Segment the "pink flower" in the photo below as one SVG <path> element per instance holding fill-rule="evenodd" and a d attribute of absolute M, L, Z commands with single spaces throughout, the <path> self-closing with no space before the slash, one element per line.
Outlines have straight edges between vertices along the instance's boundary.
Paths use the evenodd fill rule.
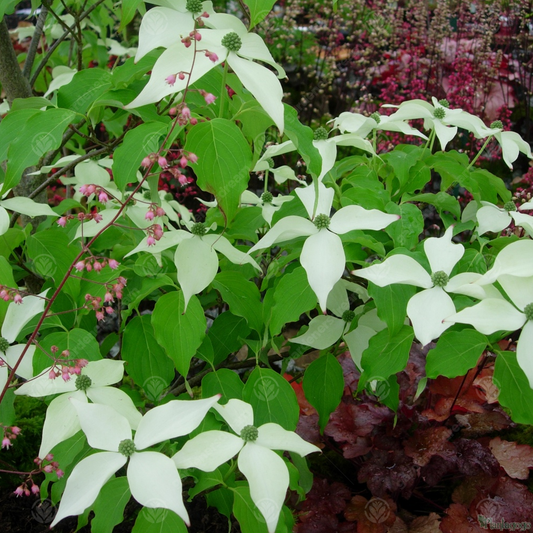
<path fill-rule="evenodd" d="M 152 236 L 148 236 L 147 240 L 147 244 L 148 246 L 152 246 L 155 245 L 156 241 L 156 239 Z"/>
<path fill-rule="evenodd" d="M 31 492 L 35 495 L 39 494 L 40 490 L 39 486 L 35 484 L 33 484 L 31 488 Z"/>
<path fill-rule="evenodd" d="M 62 478 L 64 476 L 64 472 L 60 469 L 59 468 L 56 470 L 56 474 L 58 478 Z"/>
<path fill-rule="evenodd" d="M 82 195 L 87 196 L 88 194 L 87 190 L 88 186 L 86 185 L 81 185 L 79 189 L 79 191 Z"/>
<path fill-rule="evenodd" d="M 144 168 L 148 168 L 151 166 L 152 162 L 151 158 L 147 156 L 143 158 L 143 159 L 141 162 L 141 166 Z"/>
<path fill-rule="evenodd" d="M 80 272 L 84 270 L 85 266 L 85 262 L 84 261 L 80 261 L 75 264 L 75 269 Z"/>
<path fill-rule="evenodd" d="M 108 263 L 109 267 L 113 270 L 117 269 L 119 267 L 119 263 L 118 261 L 114 259 L 110 259 Z"/>
<path fill-rule="evenodd" d="M 20 294 L 16 294 L 13 299 L 14 303 L 17 304 L 22 304 L 23 302 L 23 300 Z"/>
<path fill-rule="evenodd" d="M 102 269 L 102 264 L 100 262 L 96 261 L 94 261 L 93 266 L 95 270 L 95 271 L 100 272 Z"/>
<path fill-rule="evenodd" d="M 102 190 L 99 194 L 99 200 L 101 203 L 105 203 L 108 202 L 109 198 L 106 192 Z"/>
<path fill-rule="evenodd" d="M 163 235 L 163 231 L 160 225 L 159 224 L 155 224 L 152 228 L 153 229 L 153 233 L 156 240 L 160 240 Z"/>
<path fill-rule="evenodd" d="M 106 292 L 105 295 L 104 300 L 106 303 L 110 303 L 114 301 L 113 296 L 110 292 Z"/>
<path fill-rule="evenodd" d="M 20 428 L 16 426 L 12 426 L 11 428 L 11 432 L 15 435 L 19 435 L 21 433 L 21 429 Z"/>
<path fill-rule="evenodd" d="M 106 313 L 108 314 L 112 314 L 114 313 L 114 309 L 112 307 L 108 306 L 107 306 L 105 307 L 104 308 Z"/>
<path fill-rule="evenodd" d="M 171 86 L 173 86 L 175 84 L 176 80 L 176 74 L 171 74 L 165 78 L 165 81 Z"/>
<path fill-rule="evenodd" d="M 24 490 L 22 486 L 20 486 L 15 489 L 14 494 L 18 497 L 23 496 L 24 492 Z"/>
<path fill-rule="evenodd" d="M 53 454 L 50 453 L 46 455 L 45 458 L 46 461 L 52 461 L 54 457 Z"/>
<path fill-rule="evenodd" d="M 96 315 L 97 321 L 101 321 L 103 320 L 105 315 L 104 314 L 102 311 L 96 311 Z"/>
<path fill-rule="evenodd" d="M 9 449 L 12 445 L 11 441 L 8 437 L 4 437 L 2 441 L 2 449 L 7 448 L 5 449 Z"/>
<path fill-rule="evenodd" d="M 54 379 L 57 377 L 56 371 L 52 369 L 52 371 L 51 369 L 48 375 L 49 379 L 53 380 Z"/>
<path fill-rule="evenodd" d="M 181 111 L 181 115 L 186 118 L 190 118 L 191 116 L 190 109 L 186 106 L 184 106 Z"/>
<path fill-rule="evenodd" d="M 212 93 L 207 93 L 204 97 L 206 104 L 208 104 L 208 105 L 215 102 L 216 98 Z"/>
<path fill-rule="evenodd" d="M 156 216 L 160 217 L 165 215 L 165 212 L 163 208 L 159 207 L 157 207 L 156 210 Z"/>
<path fill-rule="evenodd" d="M 179 183 L 183 186 L 185 186 L 188 182 L 188 178 L 184 175 L 182 173 L 178 179 Z"/>
<path fill-rule="evenodd" d="M 179 164 L 182 168 L 185 168 L 188 164 L 188 159 L 184 156 L 183 155 L 180 159 Z"/>
<path fill-rule="evenodd" d="M 206 51 L 205 55 L 213 62 L 217 62 L 218 61 L 218 57 L 216 53 L 212 52 Z"/>
<path fill-rule="evenodd" d="M 67 218 L 63 216 L 58 219 L 57 224 L 61 226 L 61 227 L 65 227 L 67 223 Z"/>
<path fill-rule="evenodd" d="M 185 78 L 185 73 L 183 72 L 181 72 L 178 74 L 178 78 L 183 81 Z"/>
<path fill-rule="evenodd" d="M 70 373 L 69 373 L 67 368 L 63 368 L 62 373 L 62 379 L 66 382 L 70 380 Z"/>
<path fill-rule="evenodd" d="M 155 215 L 154 215 L 153 211 L 148 211 L 145 215 L 145 219 L 150 221 L 153 220 Z"/>
<path fill-rule="evenodd" d="M 98 223 L 103 220 L 103 218 L 101 214 L 97 212 L 93 214 L 93 221 L 94 219 L 96 223 Z"/>
<path fill-rule="evenodd" d="M 188 156 L 189 161 L 192 163 L 196 163 L 198 160 L 198 159 L 197 155 L 191 152 L 190 152 Z"/>
<path fill-rule="evenodd" d="M 161 156 L 159 157 L 158 158 L 158 163 L 161 168 L 168 168 L 168 166 L 169 166 L 166 158 L 162 156 Z"/>
<path fill-rule="evenodd" d="M 88 360 L 81 358 L 83 359 L 78 359 L 78 363 L 77 363 L 80 368 L 83 368 L 88 365 Z M 53 456 L 52 457 L 53 459 Z"/>

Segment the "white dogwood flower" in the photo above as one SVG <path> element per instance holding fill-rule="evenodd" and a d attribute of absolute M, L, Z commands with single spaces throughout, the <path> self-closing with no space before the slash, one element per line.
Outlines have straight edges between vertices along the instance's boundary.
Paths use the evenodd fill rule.
<path fill-rule="evenodd" d="M 189 526 L 189 517 L 182 500 L 182 485 L 180 476 L 172 460 L 162 453 L 143 450 L 166 440 L 189 434 L 201 423 L 207 412 L 221 397 L 217 395 L 207 399 L 190 401 L 175 400 L 149 410 L 142 418 L 133 437 L 129 421 L 115 410 L 107 405 L 84 403 L 74 399 L 70 400 L 77 411 L 81 426 L 91 447 L 104 451 L 86 457 L 75 466 L 67 481 L 58 511 L 50 527 L 54 526 L 66 517 L 81 514 L 95 501 L 103 485 L 121 468 L 129 461 L 127 469 L 127 477 L 132 496 L 142 505 L 149 508 L 160 508 L 172 510 Z"/>
<path fill-rule="evenodd" d="M 530 159 L 533 157 L 530 145 L 522 139 L 522 138 L 518 133 L 510 131 L 503 131 L 503 123 L 500 121 L 494 121 L 491 125 L 487 135 L 493 135 L 500 145 L 502 152 L 502 158 L 510 169 L 514 169 L 512 164 L 518 157 L 520 152 L 524 153 Z"/>
<path fill-rule="evenodd" d="M 515 225 L 522 227 L 531 236 L 533 236 L 533 217 L 524 213 L 518 212 L 515 204 L 512 200 L 508 202 L 501 208 L 489 202 L 481 201 L 482 207 L 476 213 L 476 217 L 478 224 L 478 234 L 482 235 L 487 232 L 499 232 L 508 227 L 514 221 Z M 533 205 L 529 202 L 518 207 L 519 210 L 526 210 L 533 209 Z"/>
<path fill-rule="evenodd" d="M 178 468 L 196 468 L 208 472 L 213 471 L 238 453 L 238 467 L 249 482 L 251 498 L 264 517 L 269 533 L 274 533 L 289 484 L 289 475 L 286 464 L 273 450 L 284 450 L 294 452 L 302 456 L 321 450 L 317 447 L 305 441 L 295 433 L 287 430 L 274 423 L 266 423 L 257 428 L 254 425 L 253 409 L 249 404 L 237 399 L 232 399 L 225 405 L 215 404 L 214 408 L 224 419 L 236 435 L 226 432 L 216 430 L 206 431 L 189 440 L 172 458 Z"/>

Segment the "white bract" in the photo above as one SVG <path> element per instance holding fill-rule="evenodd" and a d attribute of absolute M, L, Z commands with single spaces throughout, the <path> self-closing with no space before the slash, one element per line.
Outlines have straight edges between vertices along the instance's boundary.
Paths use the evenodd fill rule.
<path fill-rule="evenodd" d="M 162 453 L 147 451 L 141 451 L 158 443 L 190 433 L 201 423 L 207 412 L 219 400 L 219 395 L 207 399 L 191 401 L 174 400 L 150 410 L 142 417 L 132 440 L 132 432 L 129 421 L 108 405 L 83 403 L 74 399 L 70 400 L 77 411 L 81 426 L 91 447 L 104 451 L 89 456 L 75 466 L 67 481 L 58 511 L 51 525 L 52 528 L 65 517 L 82 514 L 95 501 L 102 487 L 128 460 L 127 477 L 132 496 L 143 506 L 151 508 L 161 508 L 173 511 L 189 526 L 189 517 L 182 500 L 182 483 L 173 461 Z"/>
<path fill-rule="evenodd" d="M 89 362 L 86 367 L 82 368 L 80 375 L 65 381 L 60 377 L 53 379 L 48 378 L 52 367 L 48 368 L 34 379 L 24 384 L 16 390 L 14 394 L 36 397 L 42 397 L 54 394 L 61 394 L 50 403 L 47 409 L 42 435 L 42 440 L 38 456 L 43 459 L 52 449 L 56 445 L 78 432 L 81 428 L 77 413 L 69 399 L 73 398 L 84 403 L 90 400 L 95 403 L 109 405 L 128 420 L 132 429 L 136 429 L 141 418 L 130 397 L 124 392 L 117 388 L 109 386 L 122 380 L 124 373 L 124 361 L 106 359 Z"/>
<path fill-rule="evenodd" d="M 283 204 L 294 199 L 293 196 L 280 196 L 275 197 L 269 192 L 265 192 L 260 197 L 251 191 L 248 190 L 243 192 L 240 200 L 241 204 L 255 206 L 260 206 L 262 210 L 262 215 L 266 222 L 271 226 L 273 214 L 280 209 Z"/>
<path fill-rule="evenodd" d="M 213 471 L 238 453 L 238 467 L 249 482 L 251 498 L 264 517 L 269 533 L 274 533 L 289 484 L 289 473 L 283 459 L 272 450 L 286 450 L 304 456 L 310 453 L 321 451 L 317 447 L 305 441 L 295 433 L 287 430 L 274 423 L 267 423 L 257 428 L 254 425 L 253 411 L 250 405 L 238 399 L 232 399 L 225 405 L 214 404 L 214 407 L 227 423 L 236 435 L 216 430 L 203 432 L 190 440 L 172 458 L 178 468 L 196 468 L 208 472 Z"/>
<path fill-rule="evenodd" d="M 17 363 L 25 347 L 25 344 L 13 344 L 26 324 L 36 316 L 40 314 L 44 311 L 46 301 L 45 297 L 47 290 L 36 296 L 27 296 L 22 299 L 22 303 L 18 304 L 14 302 L 9 303 L 0 334 L 0 392 L 2 391 L 7 381 L 11 368 Z M 26 379 L 33 378 L 33 358 L 35 351 L 35 346 L 30 345 L 17 369 L 16 374 Z"/>
<path fill-rule="evenodd" d="M 14 213 L 19 213 L 30 217 L 41 216 L 46 216 L 59 217 L 59 215 L 53 211 L 49 205 L 34 202 L 32 199 L 21 196 L 9 198 L 8 199 L 0 200 L 0 236 L 4 234 L 8 231 L 10 224 L 10 216 L 8 210 Z M 11 193 L 9 189 L 4 195 L 4 197 Z"/>
<path fill-rule="evenodd" d="M 318 196 L 313 185 L 295 190 L 307 210 L 310 220 L 297 216 L 288 216 L 277 222 L 263 238 L 250 249 L 248 253 L 267 248 L 279 243 L 302 237 L 307 237 L 299 260 L 307 273 L 309 284 L 317 296 L 321 309 L 325 312 L 329 293 L 344 272 L 346 260 L 342 242 L 339 236 L 353 230 L 379 230 L 398 220 L 399 216 L 384 213 L 378 210 L 368 210 L 356 205 L 345 206 L 330 217 L 334 194 L 334 190 L 317 182 Z"/>
<path fill-rule="evenodd" d="M 502 152 L 502 158 L 511 170 L 513 167 L 512 163 L 518 158 L 520 152 L 524 153 L 530 160 L 533 156 L 529 144 L 523 140 L 521 136 L 518 133 L 510 131 L 505 131 L 501 128 L 495 127 L 502 124 L 497 122 L 492 124 L 488 134 L 493 135 L 500 145 Z"/>
<path fill-rule="evenodd" d="M 482 235 L 487 232 L 499 232 L 508 227 L 513 220 L 516 225 L 522 227 L 531 236 L 533 236 L 533 217 L 524 213 L 520 213 L 516 211 L 516 207 L 513 201 L 507 202 L 502 209 L 489 202 L 481 201 L 482 207 L 476 213 L 476 217 L 478 224 L 478 234 Z M 521 210 L 527 210 L 533 208 L 530 202 L 517 207 Z"/>
<path fill-rule="evenodd" d="M 401 254 L 391 256 L 381 263 L 359 270 L 353 271 L 353 274 L 366 279 L 381 287 L 396 283 L 412 285 L 425 289 L 414 295 L 409 301 L 407 307 L 407 314 L 412 323 L 416 337 L 424 345 L 441 335 L 451 324 L 443 323 L 444 319 L 455 313 L 455 306 L 447 292 L 466 294 L 481 298 L 486 296 L 485 289 L 471 284 L 482 276 L 474 273 L 465 273 L 459 274 L 450 279 L 451 271 L 464 254 L 464 246 L 452 243 L 453 227 L 451 225 L 441 238 L 428 238 L 424 243 L 424 250 L 430 266 L 431 274 L 426 271 L 424 267 L 411 257 Z"/>

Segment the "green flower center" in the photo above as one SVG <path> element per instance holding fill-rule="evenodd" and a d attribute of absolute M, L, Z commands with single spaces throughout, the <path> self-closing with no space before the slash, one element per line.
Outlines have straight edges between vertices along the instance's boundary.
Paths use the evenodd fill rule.
<path fill-rule="evenodd" d="M 166 193 L 164 196 L 164 200 L 166 201 L 170 201 L 174 199 L 174 195 L 170 193 Z"/>
<path fill-rule="evenodd" d="M 498 120 L 492 122 L 490 126 L 491 129 L 503 129 L 503 125 L 502 121 Z"/>
<path fill-rule="evenodd" d="M 144 191 L 143 196 L 143 198 L 147 200 L 151 200 L 151 192 L 149 191 Z"/>
<path fill-rule="evenodd" d="M 135 444 L 134 444 L 133 440 L 129 439 L 125 439 L 120 442 L 118 448 L 118 452 L 127 457 L 130 457 L 136 450 Z"/>
<path fill-rule="evenodd" d="M 515 204 L 513 201 L 509 201 L 505 203 L 503 207 L 506 211 L 510 212 L 513 211 L 517 211 L 517 209 Z"/>
<path fill-rule="evenodd" d="M 222 45 L 232 52 L 238 52 L 242 45 L 241 39 L 236 32 L 230 32 L 223 37 L 221 43 Z"/>
<path fill-rule="evenodd" d="M 327 130 L 323 127 L 318 127 L 314 132 L 314 140 L 325 140 L 328 138 L 328 134 Z"/>
<path fill-rule="evenodd" d="M 192 234 L 198 236 L 203 236 L 206 234 L 207 230 L 204 223 L 199 222 L 192 225 L 191 232 Z"/>
<path fill-rule="evenodd" d="M 10 345 L 10 344 L 5 338 L 1 337 L 0 338 L 0 351 L 2 352 L 6 352 Z"/>
<path fill-rule="evenodd" d="M 524 309 L 524 314 L 525 314 L 528 321 L 532 321 L 533 319 L 533 303 L 529 303 L 531 304 L 526 305 Z"/>
<path fill-rule="evenodd" d="M 442 99 L 437 102 L 443 107 L 448 108 L 450 107 L 450 105 L 447 99 Z"/>
<path fill-rule="evenodd" d="M 449 280 L 449 276 L 443 271 L 437 271 L 431 275 L 431 279 L 434 285 L 434 286 L 443 288 L 447 285 Z"/>
<path fill-rule="evenodd" d="M 381 122 L 381 118 L 379 113 L 375 112 L 370 115 L 370 118 L 374 119 L 378 125 Z"/>
<path fill-rule="evenodd" d="M 434 110 L 434 117 L 438 119 L 444 119 L 446 115 L 446 112 L 444 108 L 440 107 Z"/>
<path fill-rule="evenodd" d="M 330 217 L 324 214 L 320 214 L 315 217 L 314 222 L 315 226 L 320 230 L 321 229 L 326 229 L 329 227 L 330 223 Z"/>
<path fill-rule="evenodd" d="M 268 158 L 265 160 L 267 164 L 268 164 L 270 168 L 273 168 L 274 166 L 274 162 L 273 158 Z"/>
<path fill-rule="evenodd" d="M 88 376 L 84 375 L 79 375 L 76 379 L 75 385 L 77 390 L 85 391 L 92 385 L 92 381 Z"/>
<path fill-rule="evenodd" d="M 258 430 L 255 426 L 251 425 L 246 425 L 242 430 L 240 436 L 244 441 L 249 442 L 253 442 L 257 440 L 258 436 Z"/>
<path fill-rule="evenodd" d="M 187 0 L 186 5 L 186 10 L 194 14 L 199 13 L 203 11 L 202 7 L 202 3 L 201 0 Z"/>
<path fill-rule="evenodd" d="M 273 194 L 267 191 L 262 194 L 261 199 L 262 202 L 267 204 L 272 203 L 273 199 Z"/>
<path fill-rule="evenodd" d="M 342 320 L 348 323 L 351 323 L 355 317 L 355 315 L 354 311 L 348 310 L 344 311 L 344 312 L 342 316 Z"/>

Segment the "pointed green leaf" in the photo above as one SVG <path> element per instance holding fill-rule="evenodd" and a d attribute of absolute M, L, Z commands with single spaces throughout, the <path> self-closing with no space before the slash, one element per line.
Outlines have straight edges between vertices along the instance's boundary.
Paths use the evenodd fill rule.
<path fill-rule="evenodd" d="M 126 505 L 130 499 L 131 495 L 127 478 L 125 477 L 119 477 L 110 480 L 103 486 L 95 502 L 92 507 L 95 515 L 91 522 L 91 529 L 103 533 L 112 533 L 115 527 L 124 520 L 124 510 Z"/>
<path fill-rule="evenodd" d="M 242 533 L 267 533 L 267 528 L 266 523 L 259 509 L 256 507 L 251 498 L 248 486 L 240 486 L 233 489 L 234 497 L 233 512 L 239 523 L 240 527 Z"/>
<path fill-rule="evenodd" d="M 396 247 L 404 247 L 408 249 L 412 249 L 418 244 L 419 240 L 418 236 L 424 230 L 424 220 L 421 212 L 419 208 L 412 204 L 404 204 L 398 205 L 392 202 L 386 205 L 386 211 L 391 214 L 398 214 L 401 218 L 384 229 L 386 233 L 392 238 Z"/>
<path fill-rule="evenodd" d="M 188 533 L 188 529 L 182 519 L 175 512 L 161 508 L 151 508 L 143 507 L 140 511 L 132 530 L 132 533 Z"/>
<path fill-rule="evenodd" d="M 249 31 L 256 25 L 264 19 L 270 12 L 276 0 L 245 0 L 244 3 L 248 6 L 250 13 L 250 22 Z"/>
<path fill-rule="evenodd" d="M 319 425 L 322 433 L 329 419 L 330 415 L 338 406 L 342 397 L 344 386 L 344 380 L 342 367 L 334 356 L 328 353 L 320 357 L 311 363 L 305 372 L 303 382 L 303 388 L 306 398 L 317 411 L 319 415 Z"/>
<path fill-rule="evenodd" d="M 59 88 L 57 95 L 58 106 L 61 108 L 66 108 L 81 114 L 85 114 L 95 100 L 104 94 L 111 86 L 111 75 L 108 71 L 97 68 L 92 68 L 77 72 L 69 83 Z"/>
<path fill-rule="evenodd" d="M 416 287 L 402 284 L 394 284 L 384 287 L 380 287 L 369 281 L 368 288 L 368 293 L 375 301 L 379 318 L 385 322 L 388 326 L 389 332 L 393 334 L 401 329 L 405 322 L 406 316 L 406 309 L 408 301 L 416 292 Z"/>
<path fill-rule="evenodd" d="M 225 404 L 231 398 L 242 399 L 243 389 L 244 385 L 238 374 L 231 370 L 223 368 L 205 375 L 202 381 L 202 397 L 206 398 L 214 396 L 216 394 L 221 394 L 222 396 L 220 403 Z"/>
<path fill-rule="evenodd" d="M 177 292 L 167 293 L 158 300 L 152 315 L 152 323 L 157 341 L 165 349 L 167 354 L 174 362 L 176 368 L 181 375 L 186 377 L 188 373 L 191 359 L 195 354 L 205 335 L 206 321 L 202 307 L 195 296 L 191 297 L 185 314 L 185 304 L 182 290 Z"/>
<path fill-rule="evenodd" d="M 244 344 L 241 339 L 247 338 L 250 332 L 250 330 L 245 319 L 230 312 L 223 312 L 214 321 L 208 332 L 208 336 L 212 343 L 214 359 L 213 364 L 217 367 L 231 353 L 238 351 Z"/>

